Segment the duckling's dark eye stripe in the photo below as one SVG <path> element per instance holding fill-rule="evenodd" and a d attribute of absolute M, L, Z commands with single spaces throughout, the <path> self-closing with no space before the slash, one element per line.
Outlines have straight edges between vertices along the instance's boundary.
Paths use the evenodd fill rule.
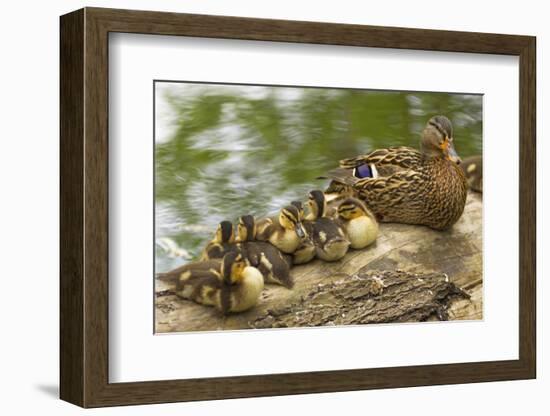
<path fill-rule="evenodd" d="M 291 222 L 295 223 L 296 221 L 297 220 L 293 217 L 289 215 L 284 212 L 283 211 L 283 216 L 290 222 Z"/>
<path fill-rule="evenodd" d="M 351 210 L 355 208 L 355 206 L 354 204 L 346 203 L 342 203 L 339 207 L 340 210 Z"/>
<path fill-rule="evenodd" d="M 348 206 L 344 207 L 340 206 L 339 209 L 340 212 L 344 212 L 353 211 L 355 208 L 355 206 Z"/>

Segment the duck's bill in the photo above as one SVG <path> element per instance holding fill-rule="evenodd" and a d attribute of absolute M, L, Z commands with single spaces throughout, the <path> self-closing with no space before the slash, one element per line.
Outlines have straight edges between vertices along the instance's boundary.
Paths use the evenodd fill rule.
<path fill-rule="evenodd" d="M 297 233 L 298 237 L 303 238 L 305 237 L 305 232 L 301 223 L 297 223 L 295 227 L 296 235 Z"/>
<path fill-rule="evenodd" d="M 453 145 L 451 144 L 449 144 L 448 149 L 448 154 L 447 156 L 449 160 L 457 164 L 459 164 L 463 161 L 461 159 L 456 152 Z"/>

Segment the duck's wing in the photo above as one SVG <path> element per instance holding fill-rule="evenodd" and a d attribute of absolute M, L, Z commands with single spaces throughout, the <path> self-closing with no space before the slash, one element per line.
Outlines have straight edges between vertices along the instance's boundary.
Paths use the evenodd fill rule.
<path fill-rule="evenodd" d="M 198 275 L 194 274 L 192 278 L 182 282 L 183 281 L 178 282 L 177 292 L 180 296 L 194 300 L 196 302 L 208 305 L 216 305 L 216 300 L 219 293 L 222 289 L 223 283 L 218 277 L 211 274 L 199 274 Z"/>
<path fill-rule="evenodd" d="M 248 252 L 251 265 L 257 268 L 264 277 L 266 282 L 272 282 L 273 279 L 278 282 L 289 288 L 293 286 L 294 283 L 289 274 L 290 268 L 292 265 L 292 256 L 284 254 L 272 244 L 264 242 L 254 242 L 250 244 L 251 248 Z"/>
<path fill-rule="evenodd" d="M 385 149 L 378 149 L 368 154 L 346 159 L 340 160 L 340 168 L 348 169 L 353 169 L 358 168 L 364 165 L 370 166 L 374 166 L 378 176 L 389 176 L 398 171 L 412 169 L 420 164 L 422 160 L 422 154 L 416 149 L 404 146 L 398 146 Z M 377 175 L 367 175 L 375 178 Z"/>
<path fill-rule="evenodd" d="M 339 183 L 343 185 L 352 186 L 361 179 L 356 177 L 355 177 L 352 170 L 348 168 L 344 168 L 340 167 L 340 168 L 333 169 L 324 175 L 319 177 L 318 179 L 330 179 Z M 340 190 L 335 188 L 334 187 L 329 187 L 330 189 L 325 190 L 325 193 L 339 192 Z"/>
<path fill-rule="evenodd" d="M 274 218 L 267 217 L 261 219 L 256 222 L 256 240 L 261 241 L 266 241 L 275 229 L 276 223 Z"/>
<path fill-rule="evenodd" d="M 350 194 L 347 196 L 355 196 L 347 190 L 348 187 L 354 188 L 356 183 L 363 179 L 373 179 L 385 177 L 389 177 L 399 172 L 413 170 L 422 164 L 422 155 L 418 150 L 408 147 L 401 146 L 375 150 L 369 154 L 341 160 L 339 167 L 330 171 L 325 175 L 319 178 L 334 180 L 325 192 L 329 193 Z"/>
<path fill-rule="evenodd" d="M 417 190 L 420 189 L 424 179 L 422 174 L 413 170 L 403 170 L 386 177 L 372 178 L 366 178 L 358 180 L 353 187 L 367 203 L 376 201 L 376 204 L 387 207 L 397 205 L 410 200 L 413 196 L 417 194 Z M 418 203 L 422 202 L 419 199 Z"/>
<path fill-rule="evenodd" d="M 213 260 L 200 261 L 189 263 L 164 273 L 158 273 L 157 278 L 164 281 L 174 281 L 180 278 L 181 275 L 188 271 L 193 271 L 194 273 L 201 272 L 209 272 L 210 270 L 214 270 L 218 271 L 221 265 L 221 259 L 211 259 Z"/>
<path fill-rule="evenodd" d="M 312 238 L 313 242 L 316 247 L 321 247 L 325 245 L 330 241 L 337 241 L 345 239 L 345 235 L 343 231 L 339 226 L 335 220 L 326 217 L 322 217 L 314 221 L 313 225 L 313 229 Z"/>

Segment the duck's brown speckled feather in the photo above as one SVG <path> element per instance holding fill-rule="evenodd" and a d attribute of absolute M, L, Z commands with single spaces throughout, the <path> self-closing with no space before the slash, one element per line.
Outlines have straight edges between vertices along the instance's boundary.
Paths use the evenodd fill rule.
<path fill-rule="evenodd" d="M 380 221 L 426 225 L 432 228 L 441 230 L 452 226 L 461 216 L 465 205 L 467 190 L 467 185 L 463 172 L 456 163 L 442 157 L 426 157 L 420 151 L 407 147 L 394 147 L 386 149 L 379 149 L 368 154 L 340 161 L 340 168 L 330 172 L 327 176 L 333 180 L 326 192 L 355 196 L 363 200 Z M 364 163 L 374 164 L 378 173 L 378 178 L 356 178 L 351 174 L 352 169 Z"/>

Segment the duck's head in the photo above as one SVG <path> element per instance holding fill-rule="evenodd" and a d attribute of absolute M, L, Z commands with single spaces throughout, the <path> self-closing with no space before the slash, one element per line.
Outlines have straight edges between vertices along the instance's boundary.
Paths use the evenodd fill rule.
<path fill-rule="evenodd" d="M 237 237 L 238 241 L 242 242 L 249 241 L 254 241 L 256 234 L 256 226 L 254 217 L 251 215 L 245 215 L 240 217 L 237 227 Z"/>
<path fill-rule="evenodd" d="M 218 226 L 215 237 L 214 241 L 217 243 L 233 243 L 235 240 L 233 225 L 230 221 L 222 221 Z"/>
<path fill-rule="evenodd" d="M 308 200 L 307 204 L 310 215 L 313 219 L 316 219 L 324 216 L 326 211 L 326 201 L 324 193 L 320 190 L 314 190 L 309 192 L 308 196 Z"/>
<path fill-rule="evenodd" d="M 279 216 L 279 222 L 281 226 L 287 230 L 291 230 L 295 231 L 299 238 L 304 238 L 306 234 L 301 221 L 300 214 L 299 210 L 293 205 L 289 205 L 281 209 Z"/>
<path fill-rule="evenodd" d="M 369 216 L 368 208 L 364 204 L 364 203 L 355 198 L 348 198 L 341 203 L 338 207 L 338 217 L 344 220 L 349 221 L 364 216 Z"/>
<path fill-rule="evenodd" d="M 222 276 L 224 282 L 229 285 L 238 283 L 242 280 L 243 272 L 247 265 L 245 260 L 241 253 L 235 252 L 229 252 L 223 257 L 222 262 L 221 270 Z"/>
<path fill-rule="evenodd" d="M 442 157 L 460 165 L 461 161 L 454 147 L 453 140 L 453 129 L 452 124 L 448 118 L 442 115 L 438 115 L 431 118 L 428 122 L 422 134 L 421 146 L 422 154 L 433 157 Z"/>

